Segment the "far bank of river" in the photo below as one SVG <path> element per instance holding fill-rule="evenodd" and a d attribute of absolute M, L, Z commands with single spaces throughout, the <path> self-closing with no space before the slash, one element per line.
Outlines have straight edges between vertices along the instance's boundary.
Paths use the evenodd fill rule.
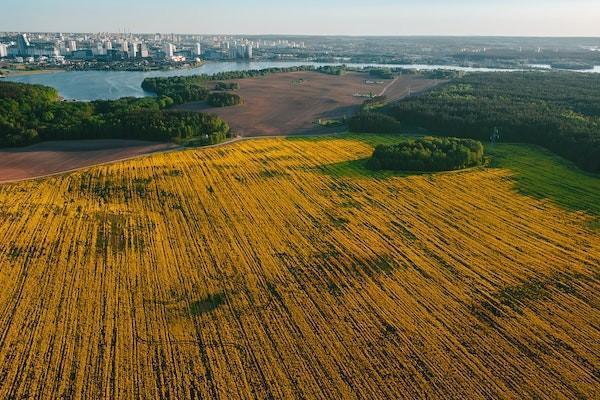
<path fill-rule="evenodd" d="M 0 73 L 3 73 L 5 77 L 18 77 L 34 75 L 47 74 L 57 73 L 62 72 L 66 72 L 61 69 L 33 69 L 35 70 L 21 69 L 16 70 L 10 69 L 11 70 L 1 69 Z"/>
<path fill-rule="evenodd" d="M 145 72 L 139 71 L 77 71 L 42 73 L 21 76 L 11 75 L 3 79 L 13 81 L 34 84 L 40 84 L 56 88 L 65 99 L 89 101 L 100 99 L 115 99 L 123 97 L 141 97 L 151 95 L 141 88 L 142 81 L 147 77 L 185 76 L 243 70 L 252 70 L 279 67 L 288 67 L 304 65 L 320 66 L 337 64 L 295 61 L 291 62 L 250 61 L 252 62 L 211 62 L 195 68 Z M 476 72 L 514 71 L 519 71 L 523 69 L 503 69 L 464 67 L 443 65 L 421 65 L 346 64 L 350 67 L 358 68 L 371 67 L 380 67 L 431 70 L 436 69 L 456 70 Z M 593 69 L 579 72 L 600 73 L 600 65 Z M 541 66 L 530 66 L 534 68 L 541 68 Z"/>

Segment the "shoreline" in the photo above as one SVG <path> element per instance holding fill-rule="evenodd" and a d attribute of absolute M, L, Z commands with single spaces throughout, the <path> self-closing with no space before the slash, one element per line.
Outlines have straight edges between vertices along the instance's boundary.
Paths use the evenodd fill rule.
<path fill-rule="evenodd" d="M 155 72 L 157 71 L 162 72 L 200 68 L 208 62 L 205 61 L 192 65 L 188 64 L 180 66 L 171 66 L 164 68 L 134 69 L 118 69 L 94 68 L 74 69 L 68 68 L 30 69 L 12 69 L 0 68 L 0 78 L 19 77 L 26 76 L 72 72 L 89 72 L 93 71 L 110 72 Z"/>
<path fill-rule="evenodd" d="M 63 69 L 46 69 L 24 70 L 1 69 L 1 71 L 6 74 L 0 76 L 7 78 L 10 77 L 27 76 L 45 74 L 51 74 L 65 72 L 67 71 Z"/>

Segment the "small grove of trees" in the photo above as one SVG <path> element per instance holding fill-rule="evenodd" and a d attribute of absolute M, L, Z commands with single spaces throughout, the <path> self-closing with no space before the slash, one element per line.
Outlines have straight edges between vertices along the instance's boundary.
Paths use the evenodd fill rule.
<path fill-rule="evenodd" d="M 210 91 L 206 88 L 204 80 L 193 77 L 170 77 L 168 78 L 145 78 L 142 84 L 142 88 L 146 91 L 153 93 L 159 96 L 166 96 L 171 98 L 175 104 L 180 104 L 195 101 L 205 101 Z"/>
<path fill-rule="evenodd" d="M 384 107 L 388 98 L 384 95 L 380 96 L 375 96 L 365 100 L 362 105 L 361 109 L 364 111 L 369 111 L 378 109 Z"/>
<path fill-rule="evenodd" d="M 170 97 L 122 98 L 118 100 L 86 102 L 65 102 L 60 100 L 56 90 L 42 86 L 8 82 L 0 82 L 0 146 L 19 146 L 31 144 L 41 140 L 120 138 L 164 141 L 200 137 L 213 144 L 226 138 L 230 127 L 219 117 L 200 113 L 172 112 L 164 110 L 174 103 Z"/>
<path fill-rule="evenodd" d="M 385 79 L 393 79 L 395 76 L 391 69 L 387 68 L 373 68 L 369 70 L 369 75 L 376 78 Z"/>
<path fill-rule="evenodd" d="M 483 164 L 484 148 L 482 143 L 471 139 L 443 138 L 426 137 L 421 139 L 412 140 L 392 145 L 380 145 L 376 147 L 368 165 L 372 169 L 378 170 L 382 169 L 389 170 L 424 171 L 429 172 L 455 170 Z"/>
<path fill-rule="evenodd" d="M 217 82 L 215 85 L 215 90 L 225 91 L 226 90 L 238 90 L 240 87 L 239 83 L 235 82 Z"/>
<path fill-rule="evenodd" d="M 213 92 L 208 95 L 207 100 L 208 104 L 214 107 L 225 107 L 237 105 L 241 104 L 242 100 L 238 94 L 225 92 Z"/>
<path fill-rule="evenodd" d="M 387 115 L 379 113 L 366 111 L 362 111 L 351 117 L 348 121 L 349 131 L 357 133 L 399 133 L 401 126 L 397 120 Z"/>
<path fill-rule="evenodd" d="M 464 71 L 448 70 L 438 69 L 433 70 L 420 71 L 420 75 L 427 79 L 450 80 L 460 78 L 465 75 Z"/>
<path fill-rule="evenodd" d="M 322 73 L 330 75 L 335 75 L 340 76 L 345 74 L 347 70 L 347 69 L 346 65 L 335 65 L 333 66 L 321 66 L 317 68 L 316 67 L 316 71 Z"/>

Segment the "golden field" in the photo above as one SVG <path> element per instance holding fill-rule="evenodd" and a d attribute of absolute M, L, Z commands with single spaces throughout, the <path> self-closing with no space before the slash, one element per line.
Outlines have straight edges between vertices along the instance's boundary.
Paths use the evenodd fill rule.
<path fill-rule="evenodd" d="M 288 140 L 282 138 L 245 141 L 221 147 L 161 154 L 51 178 L 0 186 L 0 398 L 94 399 L 279 398 L 388 399 L 411 398 L 600 398 L 600 232 L 591 228 L 587 214 L 560 209 L 556 204 L 517 193 L 509 170 L 496 168 L 432 175 L 374 177 L 354 172 L 349 161 L 369 156 L 373 147 L 356 139 Z"/>

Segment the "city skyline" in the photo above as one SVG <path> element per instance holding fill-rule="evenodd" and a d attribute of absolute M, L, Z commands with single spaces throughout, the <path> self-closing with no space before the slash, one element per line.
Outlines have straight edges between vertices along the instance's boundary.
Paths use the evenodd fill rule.
<path fill-rule="evenodd" d="M 564 1 L 560 0 L 543 1 L 533 0 L 525 4 L 515 0 L 503 1 L 489 1 L 484 4 L 471 0 L 448 1 L 444 0 L 431 0 L 417 4 L 404 1 L 376 0 L 366 4 L 353 0 L 344 1 L 332 0 L 318 2 L 314 0 L 284 4 L 270 0 L 259 0 L 249 4 L 236 0 L 223 4 L 213 4 L 205 1 L 175 0 L 168 3 L 151 0 L 142 5 L 125 1 L 107 0 L 100 5 L 88 1 L 60 0 L 53 1 L 39 0 L 34 4 L 11 0 L 7 0 L 0 16 L 0 25 L 4 31 L 37 32 L 158 32 L 187 34 L 292 35 L 405 36 L 575 36 L 600 37 L 600 3 L 589 0 Z"/>

